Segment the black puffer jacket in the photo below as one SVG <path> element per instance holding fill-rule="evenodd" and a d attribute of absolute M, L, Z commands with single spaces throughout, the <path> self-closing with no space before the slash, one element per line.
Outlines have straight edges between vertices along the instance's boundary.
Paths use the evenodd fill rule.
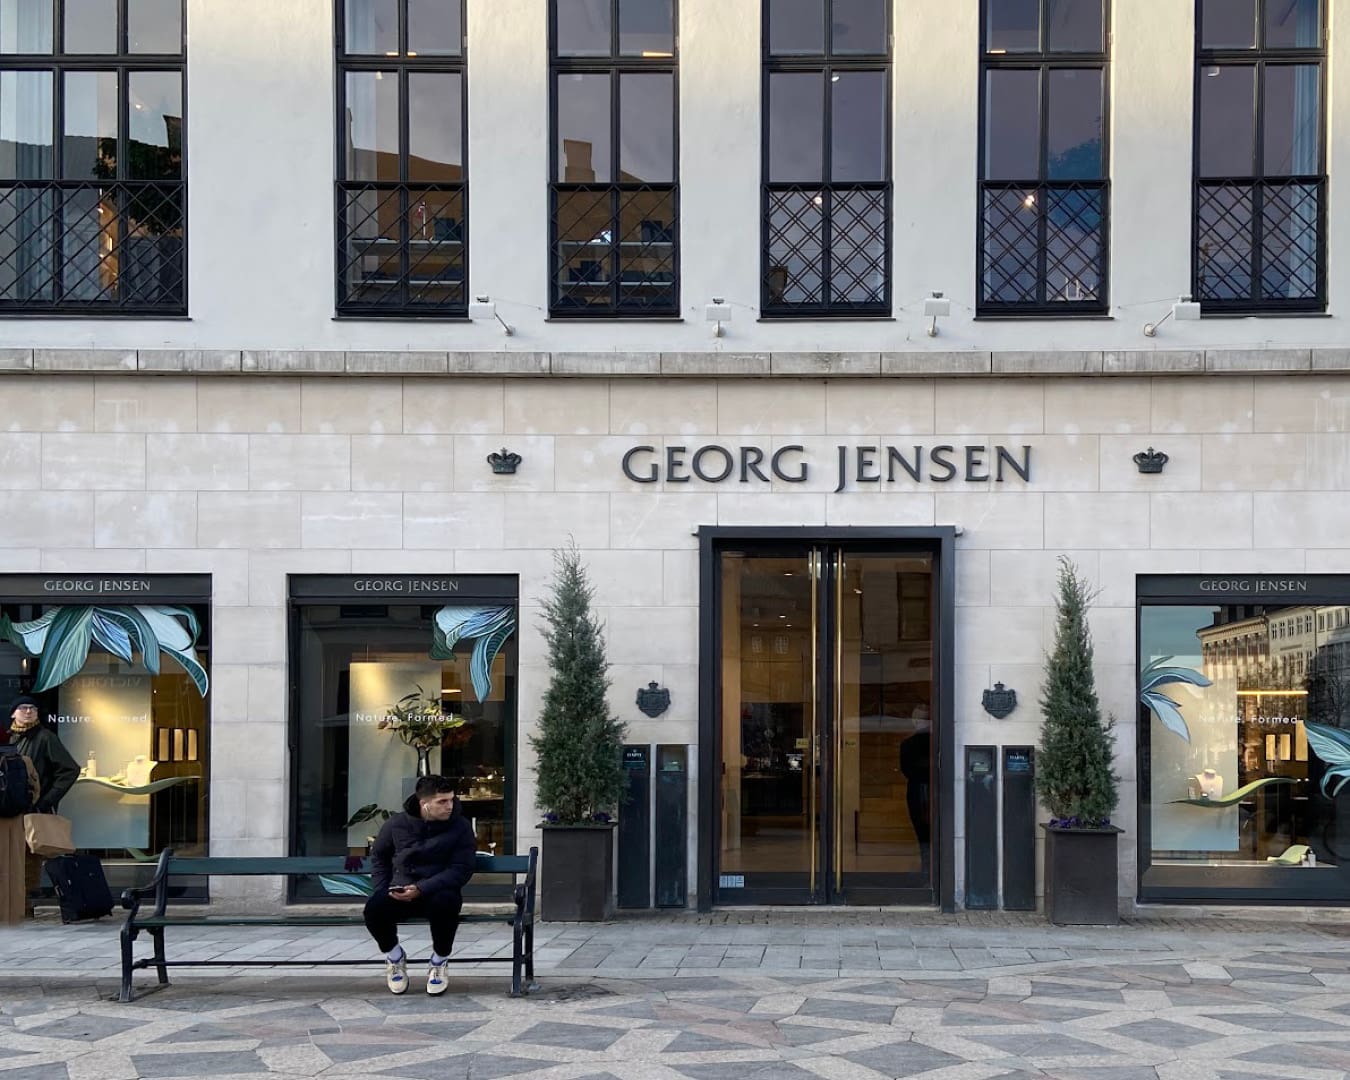
<path fill-rule="evenodd" d="M 38 776 L 40 787 L 40 795 L 35 808 L 37 812 L 56 812 L 60 802 L 79 777 L 80 768 L 54 731 L 40 723 L 35 727 L 23 732 L 11 732 L 11 740 L 21 753 L 30 759 Z"/>
<path fill-rule="evenodd" d="M 424 895 L 434 896 L 450 889 L 457 895 L 472 876 L 475 865 L 476 841 L 471 825 L 462 812 L 458 800 L 451 818 L 442 822 L 426 821 L 421 818 L 419 803 L 414 795 L 404 802 L 404 811 L 394 815 L 384 824 L 372 848 L 372 884 L 376 894 L 386 890 L 392 885 L 416 884 Z"/>

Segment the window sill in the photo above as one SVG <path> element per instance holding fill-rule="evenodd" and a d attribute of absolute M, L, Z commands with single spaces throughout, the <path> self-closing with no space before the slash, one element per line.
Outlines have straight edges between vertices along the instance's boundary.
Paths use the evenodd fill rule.
<path fill-rule="evenodd" d="M 1115 321 L 1116 316 L 1109 314 L 1087 313 L 1051 313 L 1037 312 L 1035 313 L 1017 314 L 977 315 L 973 317 L 973 322 L 1027 322 L 1062 321 L 1095 322 Z"/>
<path fill-rule="evenodd" d="M 755 319 L 759 323 L 770 323 L 817 322 L 834 323 L 857 322 L 892 323 L 897 321 L 896 317 L 884 315 L 832 315 L 821 313 L 809 313 L 811 314 L 762 316 Z"/>
<path fill-rule="evenodd" d="M 125 322 L 133 321 L 142 322 L 189 322 L 193 320 L 189 315 L 98 312 L 81 313 L 61 312 L 13 312 L 0 309 L 0 321 L 102 321 Z"/>
<path fill-rule="evenodd" d="M 1328 312 L 1296 311 L 1281 312 L 1277 311 L 1269 312 L 1220 312 L 1202 313 L 1201 320 L 1206 321 L 1260 319 L 1328 319 L 1337 317 Z"/>
<path fill-rule="evenodd" d="M 682 316 L 657 316 L 619 315 L 609 317 L 581 316 L 577 317 L 563 316 L 550 316 L 545 319 L 545 323 L 560 324 L 577 324 L 600 325 L 619 323 L 659 323 L 663 324 L 682 323 L 686 321 Z"/>
<path fill-rule="evenodd" d="M 372 322 L 379 323 L 402 322 L 432 322 L 448 324 L 467 324 L 473 321 L 466 315 L 442 315 L 414 313 L 391 313 L 386 315 L 370 313 L 372 314 L 338 314 L 331 317 L 332 322 Z"/>

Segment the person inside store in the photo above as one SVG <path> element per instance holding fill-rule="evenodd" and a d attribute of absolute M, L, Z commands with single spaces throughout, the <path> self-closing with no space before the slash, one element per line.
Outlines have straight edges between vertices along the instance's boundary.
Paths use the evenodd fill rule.
<path fill-rule="evenodd" d="M 920 872 L 926 877 L 929 872 L 931 833 L 930 784 L 931 740 L 927 706 L 919 705 L 913 710 L 912 719 L 918 729 L 901 743 L 899 751 L 899 768 L 906 781 L 906 805 L 919 847 L 920 859 Z"/>
<path fill-rule="evenodd" d="M 429 922 L 433 949 L 427 973 L 426 992 L 436 996 L 448 988 L 445 968 L 454 941 L 462 905 L 462 889 L 474 872 L 476 849 L 474 830 L 461 810 L 453 781 L 434 775 L 419 778 L 401 813 L 393 814 L 383 826 L 372 847 L 372 893 L 364 908 L 365 925 L 386 957 L 386 984 L 391 993 L 402 994 L 408 989 L 407 955 L 399 941 L 398 923 L 423 917 Z"/>
<path fill-rule="evenodd" d="M 56 814 L 61 801 L 79 777 L 80 768 L 54 730 L 41 722 L 38 701 L 30 695 L 20 695 L 11 703 L 9 741 L 31 762 L 38 779 L 40 793 L 33 812 Z M 26 916 L 31 916 L 32 898 L 39 886 L 42 868 L 42 857 L 28 853 L 25 864 Z"/>

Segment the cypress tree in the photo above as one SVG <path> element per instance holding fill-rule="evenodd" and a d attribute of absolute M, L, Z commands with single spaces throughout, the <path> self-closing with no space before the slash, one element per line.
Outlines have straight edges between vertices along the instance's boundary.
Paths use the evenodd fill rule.
<path fill-rule="evenodd" d="M 593 591 L 575 544 L 555 553 L 555 572 L 549 595 L 543 603 L 544 632 L 551 675 L 541 712 L 538 733 L 529 738 L 537 757 L 537 803 L 549 823 L 569 825 L 608 821 L 623 792 L 621 757 L 626 725 L 611 714 L 607 701 L 608 669 L 602 628 L 591 610 Z"/>
<path fill-rule="evenodd" d="M 1041 697 L 1042 722 L 1037 756 L 1036 785 L 1039 796 L 1051 812 L 1052 825 L 1094 827 L 1107 826 L 1118 801 L 1118 776 L 1113 772 L 1114 717 L 1103 722 L 1093 673 L 1093 646 L 1086 616 L 1094 596 L 1072 562 L 1061 556 L 1057 587 L 1057 621 L 1054 647 L 1046 661 L 1044 686 Z"/>

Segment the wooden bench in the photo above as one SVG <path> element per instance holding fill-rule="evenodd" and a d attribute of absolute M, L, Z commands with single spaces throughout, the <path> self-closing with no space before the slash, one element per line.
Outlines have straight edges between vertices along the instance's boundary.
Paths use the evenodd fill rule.
<path fill-rule="evenodd" d="M 125 890 L 120 903 L 129 913 L 121 933 L 122 974 L 119 1001 L 133 1001 L 133 971 L 156 967 L 160 985 L 168 984 L 168 966 L 260 966 L 355 965 L 385 962 L 381 955 L 361 960 L 328 959 L 222 960 L 169 960 L 165 952 L 165 929 L 173 927 L 228 926 L 277 926 L 300 927 L 364 926 L 361 908 L 322 914 L 280 912 L 268 915 L 168 913 L 170 876 L 265 876 L 324 875 L 346 884 L 355 894 L 362 879 L 370 878 L 369 861 L 339 857 L 276 857 L 184 858 L 166 849 L 160 856 L 152 882 L 142 888 Z M 475 874 L 511 875 L 513 886 L 513 910 L 509 913 L 462 912 L 460 924 L 487 923 L 512 927 L 512 957 L 480 956 L 451 957 L 449 963 L 510 963 L 512 968 L 511 997 L 535 989 L 533 965 L 537 848 L 531 848 L 527 856 L 476 856 Z M 133 958 L 133 943 L 142 930 L 151 936 L 154 948 L 151 957 Z M 154 900 L 148 912 L 142 910 L 143 900 Z"/>

